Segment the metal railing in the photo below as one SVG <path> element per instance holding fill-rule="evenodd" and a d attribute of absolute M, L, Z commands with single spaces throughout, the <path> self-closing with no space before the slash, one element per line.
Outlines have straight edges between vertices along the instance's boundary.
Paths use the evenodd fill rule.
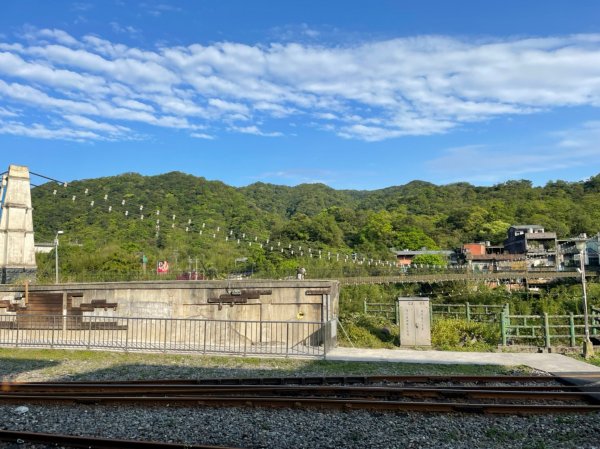
<path fill-rule="evenodd" d="M 502 345 L 506 346 L 510 344 L 535 346 L 548 348 L 561 345 L 565 346 L 576 347 L 583 341 L 585 324 L 583 315 L 576 315 L 572 313 L 565 315 L 550 315 L 546 313 L 539 315 L 511 315 L 504 313 L 501 322 L 501 331 Z M 592 314 L 590 321 L 590 330 L 592 334 L 600 333 L 600 317 Z"/>
<path fill-rule="evenodd" d="M 430 304 L 432 320 L 442 318 L 464 319 L 468 322 L 495 323 L 499 323 L 504 313 L 509 314 L 510 312 L 509 304 L 497 305 L 471 304 L 467 302 L 463 304 Z"/>
<path fill-rule="evenodd" d="M 384 303 L 370 303 L 365 299 L 363 302 L 363 309 L 364 313 L 377 316 L 382 316 L 398 324 L 399 316 L 398 302 L 390 303 L 391 302 Z"/>
<path fill-rule="evenodd" d="M 288 321 L 249 321 L 155 318 L 42 315 L 0 315 L 0 346 L 66 348 L 106 349 L 130 351 L 190 352 L 206 354 L 211 353 L 227 354 L 323 357 L 328 349 L 335 346 L 335 323 Z"/>
<path fill-rule="evenodd" d="M 497 323 L 501 321 L 503 313 L 510 313 L 509 304 L 495 305 L 471 304 L 468 302 L 461 304 L 436 304 L 430 303 L 430 316 L 431 320 L 447 318 L 458 319 L 464 319 L 468 322 Z M 363 310 L 365 314 L 385 317 L 385 318 L 398 324 L 399 316 L 399 311 L 398 302 L 375 303 L 363 300 Z"/>

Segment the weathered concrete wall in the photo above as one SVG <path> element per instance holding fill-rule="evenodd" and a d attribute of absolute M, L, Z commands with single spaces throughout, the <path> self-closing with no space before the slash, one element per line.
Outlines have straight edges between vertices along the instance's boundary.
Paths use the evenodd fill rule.
<path fill-rule="evenodd" d="M 329 327 L 322 324 L 337 316 L 339 290 L 338 281 L 301 280 L 297 281 L 188 281 L 38 285 L 29 286 L 26 302 L 24 286 L 0 286 L 0 344 L 29 345 L 60 347 L 103 347 L 127 349 L 174 350 L 251 354 L 256 353 L 286 355 L 317 355 L 322 353 L 326 344 L 335 345 L 335 328 L 328 334 Z"/>
<path fill-rule="evenodd" d="M 165 281 L 110 283 L 95 283 L 44 285 L 32 285 L 28 288 L 32 295 L 48 293 L 62 293 L 70 299 L 71 306 L 75 308 L 92 304 L 92 301 L 105 300 L 108 304 L 117 303 L 115 308 L 97 308 L 92 311 L 86 311 L 82 315 L 134 317 L 171 318 L 193 318 L 223 320 L 292 321 L 320 322 L 328 320 L 338 315 L 339 287 L 338 281 L 314 280 L 282 281 L 260 280 L 233 280 L 229 281 Z M 24 288 L 20 286 L 0 286 L 0 304 L 3 300 L 13 303 L 24 295 Z M 7 313 L 5 308 L 0 308 L 0 314 Z M 24 303 L 24 299 L 19 299 L 19 303 Z"/>
<path fill-rule="evenodd" d="M 20 278 L 34 278 L 36 269 L 31 197 L 30 192 L 30 179 L 27 167 L 11 165 L 7 173 L 2 180 L 2 187 L 0 194 L 0 283 L 5 284 L 14 282 Z"/>

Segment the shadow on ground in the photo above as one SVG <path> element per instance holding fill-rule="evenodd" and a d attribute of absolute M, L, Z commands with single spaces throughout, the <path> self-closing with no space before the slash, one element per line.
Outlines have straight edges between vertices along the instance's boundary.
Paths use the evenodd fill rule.
<path fill-rule="evenodd" d="M 0 357 L 0 380 L 12 380 L 20 374 L 22 373 L 41 370 L 59 365 L 60 361 L 35 359 L 15 358 L 4 358 Z"/>
<path fill-rule="evenodd" d="M 328 376 L 403 375 L 506 374 L 524 370 L 507 367 L 487 365 L 450 365 L 446 364 L 334 361 L 314 359 L 221 356 L 213 355 L 109 352 L 82 350 L 48 350 L 16 348 L 9 350 L 0 351 L 0 378 L 19 381 L 73 381 L 112 380 L 191 379 L 253 377 Z"/>
<path fill-rule="evenodd" d="M 254 359 L 239 359 L 240 366 L 230 366 L 230 359 L 223 357 L 223 363 L 219 364 L 218 357 L 211 357 L 209 366 L 192 366 L 165 364 L 125 363 L 105 368 L 62 376 L 60 380 L 69 381 L 102 380 L 124 380 L 181 379 L 193 380 L 215 378 L 282 377 L 358 376 L 379 375 L 415 375 L 490 374 L 516 374 L 522 370 L 498 366 L 489 366 L 422 364 L 379 363 L 367 362 L 360 362 L 276 360 L 273 365 L 262 359 L 260 365 L 253 366 Z"/>

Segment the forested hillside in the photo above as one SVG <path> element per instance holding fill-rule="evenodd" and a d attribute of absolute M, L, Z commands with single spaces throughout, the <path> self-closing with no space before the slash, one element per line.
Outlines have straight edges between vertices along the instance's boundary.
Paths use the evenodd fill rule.
<path fill-rule="evenodd" d="M 440 186 L 421 181 L 374 191 L 335 190 L 322 184 L 308 184 L 290 187 L 259 183 L 239 188 L 177 172 L 156 176 L 145 176 L 129 173 L 113 177 L 76 181 L 65 187 L 52 182 L 32 189 L 36 242 L 52 241 L 57 230 L 66 231 L 61 238 L 62 266 L 66 271 L 124 271 L 138 269 L 141 254 L 147 255 L 150 264 L 162 259 L 176 260 L 179 269 L 188 268 L 190 257 L 202 270 L 220 273 L 239 269 L 236 259 L 248 258 L 244 265 L 254 270 L 274 270 L 296 266 L 298 254 L 308 255 L 307 249 L 324 254 L 358 254 L 390 261 L 390 249 L 452 248 L 468 241 L 502 242 L 510 224 L 541 224 L 562 238 L 585 232 L 591 235 L 600 231 L 600 174 L 584 182 L 552 182 L 542 187 L 533 187 L 528 180 L 511 181 L 490 187 L 478 187 L 463 183 Z M 294 253 L 268 250 L 276 242 L 299 249 Z"/>

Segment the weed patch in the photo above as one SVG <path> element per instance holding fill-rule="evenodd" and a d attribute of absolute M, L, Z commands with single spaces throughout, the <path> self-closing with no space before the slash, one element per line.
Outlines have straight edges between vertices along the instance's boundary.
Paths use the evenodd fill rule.
<path fill-rule="evenodd" d="M 500 331 L 497 325 L 484 323 L 473 322 L 469 322 L 459 319 L 439 319 L 434 322 L 432 329 L 432 345 L 438 349 L 447 350 L 458 350 L 489 351 L 494 349 L 497 345 L 500 339 Z"/>

